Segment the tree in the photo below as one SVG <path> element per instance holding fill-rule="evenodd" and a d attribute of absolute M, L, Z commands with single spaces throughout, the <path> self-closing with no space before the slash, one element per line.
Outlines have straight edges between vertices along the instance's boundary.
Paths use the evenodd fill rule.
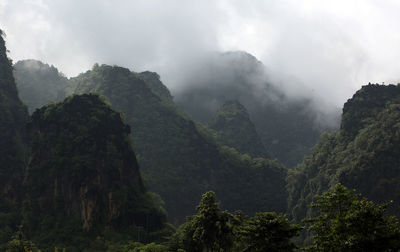
<path fill-rule="evenodd" d="M 218 251 L 228 251 L 233 246 L 234 236 L 234 226 L 236 222 L 235 216 L 225 211 L 221 211 L 216 201 L 215 193 L 211 191 L 204 193 L 199 205 L 197 208 L 198 212 L 196 215 L 189 217 L 187 222 L 181 226 L 170 242 L 170 246 L 172 250 L 183 249 L 187 251 L 205 251 L 209 252 Z"/>
<path fill-rule="evenodd" d="M 365 198 L 359 199 L 361 197 L 340 184 L 337 184 L 333 190 L 326 192 L 317 198 L 317 203 L 310 205 L 319 211 L 320 215 L 305 221 L 311 224 L 309 228 L 313 236 L 313 244 L 306 249 L 310 251 L 398 251 L 400 248 L 400 230 L 398 220 L 393 216 L 389 216 L 385 215 L 388 204 L 377 205 Z"/>
<path fill-rule="evenodd" d="M 201 245 L 201 247 L 207 251 L 219 251 L 223 248 L 225 250 L 229 248 L 233 245 L 233 226 L 230 222 L 233 216 L 227 212 L 221 212 L 216 201 L 215 193 L 212 190 L 203 194 L 202 198 L 198 207 L 197 206 L 198 213 L 192 220 L 192 227 L 194 228 L 193 237 L 194 241 Z"/>
<path fill-rule="evenodd" d="M 15 232 L 11 239 L 7 244 L 6 252 L 26 252 L 39 251 L 34 243 L 29 240 L 26 239 L 22 231 L 22 226 L 19 226 L 17 232 Z"/>
<path fill-rule="evenodd" d="M 231 251 L 244 251 L 248 252 L 269 251 L 293 251 L 296 247 L 290 240 L 299 233 L 301 227 L 296 224 L 291 224 L 285 214 L 278 214 L 274 212 L 258 213 L 254 217 L 249 220 L 247 216 L 238 210 L 235 214 L 220 210 L 216 201 L 214 192 L 211 191 L 204 194 L 198 207 L 197 208 L 198 212 L 196 215 L 189 217 L 187 222 L 183 224 L 169 241 L 169 251 L 178 251 L 183 248 L 186 251 L 196 252 Z"/>
<path fill-rule="evenodd" d="M 291 238 L 298 235 L 301 228 L 298 224 L 291 224 L 285 214 L 278 214 L 274 212 L 261 212 L 263 213 L 258 213 L 251 219 L 248 222 L 243 229 L 242 234 L 247 247 L 244 251 L 252 251 L 256 252 L 260 251 L 292 251 L 297 247 L 291 242 Z"/>

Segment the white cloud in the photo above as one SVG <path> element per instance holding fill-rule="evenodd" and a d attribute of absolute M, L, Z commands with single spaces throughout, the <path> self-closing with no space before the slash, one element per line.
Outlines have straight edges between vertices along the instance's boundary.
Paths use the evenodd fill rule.
<path fill-rule="evenodd" d="M 169 87 L 176 87 L 186 83 L 175 83 L 180 79 L 177 75 L 185 74 L 192 63 L 210 51 L 227 50 L 246 50 L 264 62 L 275 80 L 280 83 L 293 95 L 308 95 L 310 89 L 315 96 L 324 98 L 328 104 L 340 105 L 363 84 L 369 82 L 398 82 L 400 78 L 400 65 L 396 63 L 400 55 L 400 14 L 400 2 L 393 0 L 380 1 L 374 0 L 333 1 L 315 0 L 250 1 L 228 0 L 211 1 L 177 0 L 162 1 L 152 0 L 120 1 L 102 0 L 32 0 L 16 1 L 0 0 L 0 26 L 7 34 L 7 45 L 13 59 L 35 58 L 57 66 L 70 77 L 91 67 L 95 62 L 122 65 L 138 71 L 148 69 L 159 72 Z"/>

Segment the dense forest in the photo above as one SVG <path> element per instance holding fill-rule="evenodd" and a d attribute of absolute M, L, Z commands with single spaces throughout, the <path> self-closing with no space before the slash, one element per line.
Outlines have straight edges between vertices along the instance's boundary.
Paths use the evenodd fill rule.
<path fill-rule="evenodd" d="M 307 205 L 312 202 L 313 196 L 322 193 L 337 183 L 353 188 L 375 202 L 382 203 L 394 199 L 394 203 L 390 209 L 392 214 L 400 215 L 399 208 L 400 193 L 399 188 L 400 168 L 400 130 L 399 126 L 400 118 L 400 86 L 390 85 L 385 86 L 369 84 L 363 87 L 350 99 L 344 105 L 340 130 L 327 134 L 323 134 L 320 140 L 313 150 L 311 155 L 295 168 L 288 173 L 289 208 L 294 218 L 298 220 L 309 214 L 306 210 Z"/>
<path fill-rule="evenodd" d="M 0 251 L 7 251 L 200 251 L 398 251 L 400 247 L 399 205 L 400 131 L 400 86 L 371 84 L 364 86 L 344 104 L 340 129 L 317 128 L 307 100 L 293 101 L 283 95 L 270 82 L 252 82 L 264 76 L 257 59 L 245 53 L 229 53 L 216 56 L 215 68 L 228 66 L 227 76 L 213 75 L 192 82 L 204 82 L 174 97 L 155 72 L 135 72 L 123 67 L 95 64 L 92 69 L 68 79 L 56 67 L 34 60 L 20 61 L 13 65 L 7 56 L 4 39 L 0 35 L 0 180 Z M 269 93 L 269 99 L 261 101 L 256 95 Z M 211 100 L 216 101 L 212 108 L 207 106 Z"/>
<path fill-rule="evenodd" d="M 126 121 L 131 127 L 133 144 L 144 179 L 150 190 L 160 194 L 166 203 L 165 207 L 168 212 L 169 220 L 176 224 L 182 223 L 187 215 L 192 214 L 197 203 L 197 199 L 206 191 L 213 190 L 219 195 L 221 201 L 225 208 L 230 210 L 239 209 L 251 214 L 258 210 L 286 211 L 286 203 L 285 179 L 287 170 L 284 166 L 277 162 L 243 152 L 238 152 L 235 145 L 218 145 L 219 138 L 213 139 L 210 128 L 195 123 L 175 106 L 168 90 L 160 81 L 158 75 L 150 72 L 136 73 L 125 68 L 105 65 L 95 65 L 92 70 L 70 79 L 70 84 L 66 87 L 75 86 L 75 94 L 96 93 L 103 95 L 115 110 L 122 112 Z M 250 127 L 252 132 L 242 131 L 238 139 L 248 135 L 248 144 L 258 140 L 253 127 L 246 114 L 248 123 L 242 127 Z M 234 113 L 235 121 L 243 120 L 241 113 Z M 19 80 L 24 82 L 29 80 L 20 75 Z M 18 84 L 21 89 L 32 84 Z M 242 126 L 231 124 L 238 129 Z M 19 76 L 17 68 L 14 75 Z"/>

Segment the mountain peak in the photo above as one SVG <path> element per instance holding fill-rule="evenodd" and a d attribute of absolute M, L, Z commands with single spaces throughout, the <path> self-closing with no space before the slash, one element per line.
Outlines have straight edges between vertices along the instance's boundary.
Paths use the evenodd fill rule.
<path fill-rule="evenodd" d="M 224 145 L 235 148 L 239 153 L 248 153 L 255 157 L 262 156 L 266 156 L 266 150 L 262 143 L 253 123 L 250 119 L 250 117 L 245 107 L 237 100 L 229 100 L 223 104 L 214 117 L 209 125 L 211 129 L 215 130 L 217 133 L 216 135 L 217 141 Z"/>
<path fill-rule="evenodd" d="M 341 126 L 343 133 L 351 137 L 355 137 L 360 129 L 362 129 L 368 122 L 368 117 L 374 116 L 385 108 L 391 103 L 400 103 L 400 85 L 387 85 L 373 84 L 365 85 L 353 95 L 354 96 L 344 104 L 343 111 Z"/>
<path fill-rule="evenodd" d="M 32 120 L 29 126 L 32 138 L 32 156 L 26 181 L 26 185 L 29 190 L 29 198 L 43 202 L 37 206 L 36 211 L 46 214 L 62 213 L 62 217 L 54 221 L 55 226 L 64 218 L 80 220 L 83 229 L 101 228 L 107 226 L 119 229 L 143 224 L 145 212 L 136 211 L 140 207 L 151 211 L 152 207 L 148 200 L 144 200 L 145 191 L 139 171 L 138 165 L 129 139 L 130 127 L 123 122 L 120 113 L 114 111 L 97 95 L 89 94 L 69 96 L 62 102 L 45 106 L 35 111 L 32 116 Z M 156 226 L 161 226 L 160 220 L 166 217 L 156 213 L 155 218 L 159 218 Z M 31 226 L 33 230 L 39 227 Z"/>

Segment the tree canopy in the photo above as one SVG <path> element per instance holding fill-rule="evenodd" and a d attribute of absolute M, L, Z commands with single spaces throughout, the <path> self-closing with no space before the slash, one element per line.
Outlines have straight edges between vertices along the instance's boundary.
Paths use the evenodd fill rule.
<path fill-rule="evenodd" d="M 309 251 L 398 251 L 400 248 L 400 227 L 396 217 L 386 215 L 386 209 L 388 204 L 377 205 L 365 198 L 360 199 L 360 196 L 338 183 L 334 188 L 318 197 L 316 203 L 312 204 L 312 207 L 317 209 L 319 215 L 306 221 L 310 224 L 309 230 L 311 231 L 313 243 L 306 249 Z"/>

